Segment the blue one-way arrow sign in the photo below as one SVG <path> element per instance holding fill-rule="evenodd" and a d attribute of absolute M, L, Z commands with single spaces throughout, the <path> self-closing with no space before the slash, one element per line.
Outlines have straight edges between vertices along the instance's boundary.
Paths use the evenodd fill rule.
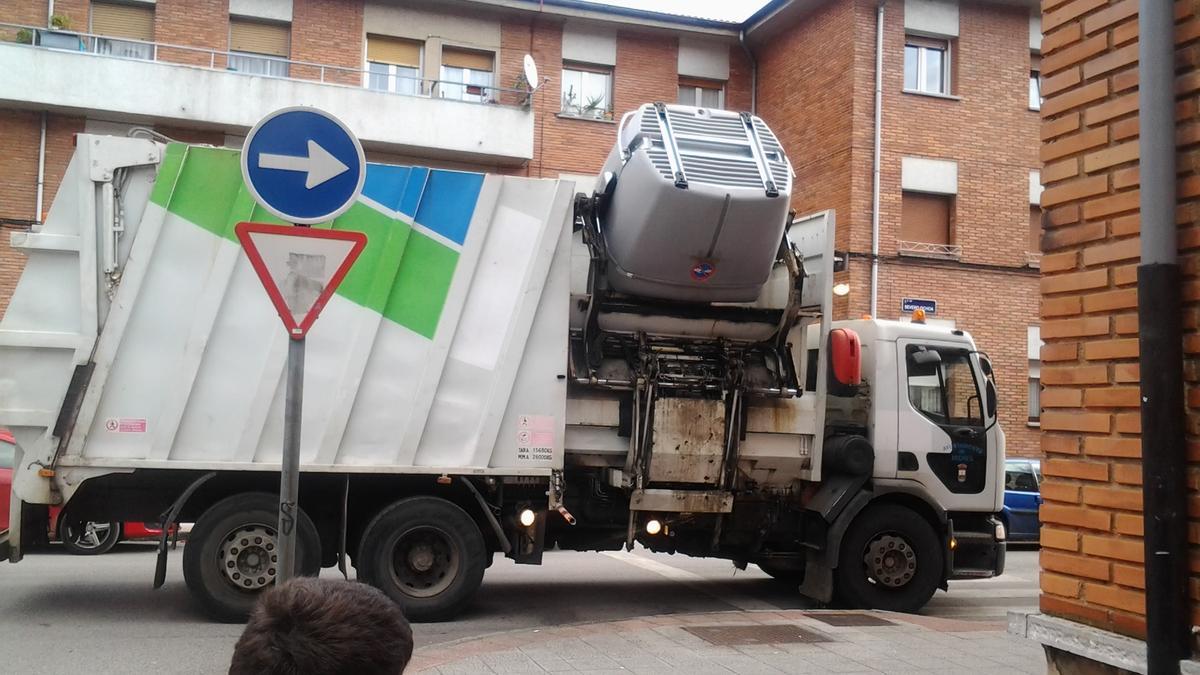
<path fill-rule="evenodd" d="M 341 121 L 326 112 L 306 107 L 292 107 L 273 112 L 262 119 L 250 132 L 243 147 L 241 161 L 244 180 L 253 197 L 271 213 L 289 222 L 311 224 L 330 220 L 349 209 L 360 193 L 365 177 L 365 156 L 357 139 Z"/>

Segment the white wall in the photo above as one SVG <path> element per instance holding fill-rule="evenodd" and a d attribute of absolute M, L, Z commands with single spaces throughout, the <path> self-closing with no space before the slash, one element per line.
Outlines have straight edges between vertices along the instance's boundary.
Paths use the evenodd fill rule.
<path fill-rule="evenodd" d="M 229 15 L 249 17 L 284 22 L 291 22 L 293 13 L 292 0 L 229 0 Z"/>
<path fill-rule="evenodd" d="M 957 194 L 957 163 L 953 161 L 940 160 L 912 157 L 903 157 L 902 162 L 902 189 L 919 192 L 941 194 Z"/>
<path fill-rule="evenodd" d="M 729 42 L 718 40 L 680 36 L 679 41 L 677 70 L 679 75 L 718 80 L 729 80 Z"/>
<path fill-rule="evenodd" d="M 574 61 L 594 64 L 616 66 L 616 32 L 615 27 L 569 21 L 563 28 L 562 39 L 562 60 L 567 61 Z M 553 69 L 553 64 L 544 64 L 549 68 Z"/>
<path fill-rule="evenodd" d="M 1043 189 L 1040 178 L 1040 171 L 1031 170 L 1029 174 L 1029 201 L 1031 205 L 1040 205 L 1040 199 Z"/>
<path fill-rule="evenodd" d="M 372 149 L 498 165 L 523 163 L 533 157 L 533 115 L 519 108 L 383 93 L 360 88 L 272 78 L 157 62 L 139 61 L 0 43 L 0 102 L 96 117 L 110 117 L 145 124 L 203 122 L 228 134 L 243 134 L 267 113 L 287 105 L 311 105 L 334 113 Z"/>
<path fill-rule="evenodd" d="M 424 41 L 431 37 L 439 38 L 446 44 L 496 51 L 500 48 L 501 40 L 500 24 L 498 20 L 461 13 L 434 12 L 415 8 L 367 1 L 364 6 L 364 26 L 367 33 L 384 35 Z"/>
<path fill-rule="evenodd" d="M 906 31 L 925 34 L 949 37 L 957 37 L 959 33 L 959 8 L 957 0 L 905 0 L 904 7 L 904 23 Z"/>

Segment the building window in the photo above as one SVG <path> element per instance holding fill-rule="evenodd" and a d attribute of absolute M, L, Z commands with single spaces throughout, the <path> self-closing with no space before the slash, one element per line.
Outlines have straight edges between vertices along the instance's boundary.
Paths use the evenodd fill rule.
<path fill-rule="evenodd" d="M 1039 205 L 1035 204 L 1030 204 L 1029 232 L 1029 246 L 1028 251 L 1034 253 L 1040 253 L 1041 249 L 1041 244 L 1042 226 L 1041 222 L 1042 216 L 1042 211 Z"/>
<path fill-rule="evenodd" d="M 908 91 L 946 95 L 950 94 L 950 43 L 946 40 L 928 38 L 910 35 L 906 37 L 904 72 L 904 89 Z"/>
<path fill-rule="evenodd" d="M 1042 378 L 1030 375 L 1030 425 L 1037 425 L 1042 424 Z"/>
<path fill-rule="evenodd" d="M 494 100 L 493 83 L 494 55 L 489 52 L 474 51 L 445 47 L 442 52 L 442 61 L 440 73 L 439 97 L 481 103 Z"/>
<path fill-rule="evenodd" d="M 290 53 L 290 27 L 286 24 L 269 23 L 232 18 L 230 22 L 229 55 L 228 69 L 238 72 L 275 77 L 287 77 L 289 73 L 289 65 L 287 59 Z"/>
<path fill-rule="evenodd" d="M 421 92 L 420 77 L 422 46 L 421 42 L 374 35 L 367 35 L 367 45 L 366 86 L 370 89 L 410 95 L 415 95 Z"/>
<path fill-rule="evenodd" d="M 958 259 L 961 253 L 961 247 L 952 243 L 954 195 L 949 195 L 904 191 L 902 197 L 902 214 L 898 246 L 900 254 L 920 256 Z"/>
<path fill-rule="evenodd" d="M 678 85 L 678 103 L 691 106 L 713 109 L 724 109 L 724 82 L 689 78 L 681 78 Z"/>
<path fill-rule="evenodd" d="M 1039 111 L 1043 99 L 1041 93 L 1040 55 L 1036 54 L 1031 54 L 1031 64 L 1029 80 L 1029 97 L 1028 106 L 1030 110 Z"/>
<path fill-rule="evenodd" d="M 100 2 L 92 2 L 91 7 L 91 21 L 90 32 L 100 36 L 92 40 L 92 49 L 95 53 L 120 57 L 150 60 L 154 58 L 154 5 L 131 5 Z"/>
<path fill-rule="evenodd" d="M 612 119 L 612 67 L 575 63 L 566 63 L 563 68 L 561 89 L 562 93 L 562 103 L 561 112 L 565 114 L 598 119 Z"/>

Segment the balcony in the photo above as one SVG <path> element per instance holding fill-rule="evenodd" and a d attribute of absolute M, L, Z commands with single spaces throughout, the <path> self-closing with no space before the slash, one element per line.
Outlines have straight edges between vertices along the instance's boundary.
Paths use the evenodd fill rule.
<path fill-rule="evenodd" d="M 118 118 L 144 124 L 163 123 L 175 126 L 193 126 L 242 136 L 265 114 L 288 105 L 308 105 L 327 110 L 345 122 L 369 150 L 492 165 L 521 165 L 533 157 L 533 114 L 527 106 L 528 92 L 494 87 L 465 86 L 459 83 L 381 75 L 361 70 L 247 54 L 0 24 L 0 104 L 93 117 Z"/>
<path fill-rule="evenodd" d="M 898 241 L 898 254 L 904 256 L 929 258 L 943 260 L 960 260 L 962 253 L 961 245 L 938 244 L 920 242 Z"/>

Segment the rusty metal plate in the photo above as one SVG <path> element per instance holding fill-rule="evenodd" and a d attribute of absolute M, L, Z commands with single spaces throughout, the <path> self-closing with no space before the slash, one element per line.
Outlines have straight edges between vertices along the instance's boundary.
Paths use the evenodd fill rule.
<path fill-rule="evenodd" d="M 830 642 L 830 638 L 822 633 L 790 624 L 782 625 L 733 625 L 711 626 L 683 626 L 684 630 L 704 640 L 710 644 L 720 646 L 730 646 Z"/>
<path fill-rule="evenodd" d="M 869 614 L 854 612 L 837 612 L 835 613 L 806 613 L 805 616 L 833 626 L 846 627 L 892 626 L 897 624 L 891 621 Z"/>

